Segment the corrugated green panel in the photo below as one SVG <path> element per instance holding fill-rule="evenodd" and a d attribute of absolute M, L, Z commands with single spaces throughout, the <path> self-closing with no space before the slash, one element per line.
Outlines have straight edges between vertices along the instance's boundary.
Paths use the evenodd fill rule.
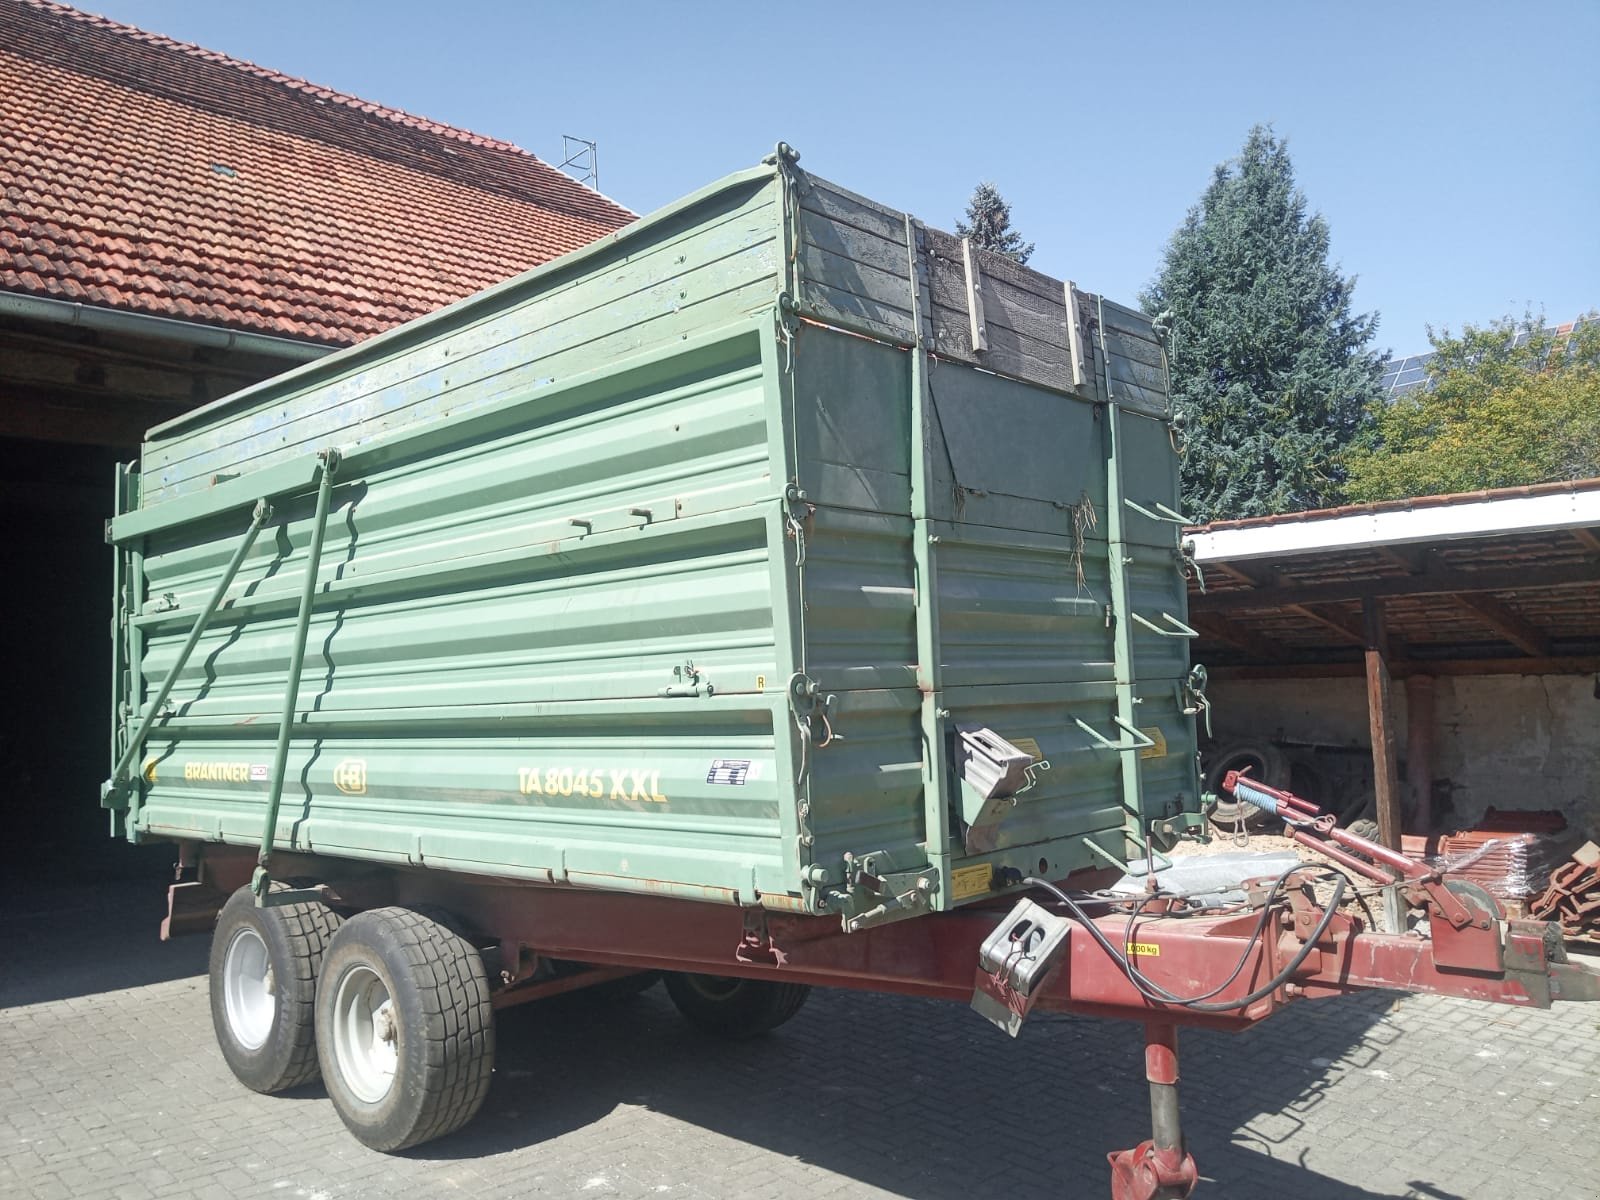
<path fill-rule="evenodd" d="M 459 715 L 420 731 L 394 726 L 368 732 L 334 733 L 294 745 L 277 844 L 305 851 L 538 879 L 565 880 L 575 872 L 614 877 L 616 886 L 643 890 L 650 879 L 736 892 L 748 903 L 759 891 L 786 894 L 792 874 L 780 843 L 778 805 L 789 789 L 775 767 L 772 704 L 757 696 L 743 701 L 686 704 L 682 713 L 641 710 L 586 713 L 581 705 L 567 706 L 563 714 L 501 721 L 486 729 Z M 218 728 L 216 734 L 151 745 L 155 777 L 142 816 L 148 828 L 175 835 L 253 844 L 260 838 L 271 739 Z M 722 755 L 750 762 L 743 786 L 708 784 L 708 761 Z"/>
<path fill-rule="evenodd" d="M 1126 461 L 1124 469 L 1129 499 L 1152 512 L 1161 513 L 1161 506 L 1181 515 L 1177 454 L 1170 428 L 1165 422 L 1125 413 L 1122 423 L 1122 441 Z M 1176 548 L 1181 524 L 1175 519 L 1159 520 L 1133 509 L 1127 509 L 1125 516 L 1128 540 L 1145 545 Z"/>
<path fill-rule="evenodd" d="M 810 861 L 839 869 L 844 853 L 889 852 L 897 869 L 908 870 L 927 864 L 926 829 L 921 792 L 921 745 L 917 722 L 920 696 L 912 687 L 886 691 L 858 690 L 839 692 L 830 712 L 836 739 L 812 751 L 808 764 L 810 800 L 804 829 L 816 840 L 810 848 Z"/>
<path fill-rule="evenodd" d="M 147 444 L 143 460 L 148 500 L 155 502 L 206 487 L 215 474 L 264 467 L 319 448 L 334 436 L 346 450 L 387 432 L 469 412 L 508 394 L 551 386 L 599 363 L 616 361 L 771 306 L 780 266 L 775 187 L 769 175 L 714 191 L 702 201 L 607 239 L 577 269 L 560 260 L 489 292 L 494 303 L 475 297 L 391 334 L 385 356 L 363 345 L 252 389 L 214 422 L 181 426 Z"/>
<path fill-rule="evenodd" d="M 279 834 L 282 846 L 531 877 L 634 877 L 739 893 L 796 891 L 792 855 L 786 872 L 778 808 L 771 692 L 781 696 L 785 654 L 775 642 L 769 532 L 779 526 L 760 344 L 739 337 L 650 385 L 624 372 L 606 402 L 542 406 L 519 431 L 398 462 L 336 487 L 298 707 L 318 742 L 296 742 Z M 164 728 L 189 735 L 157 758 L 141 821 L 146 831 L 256 841 L 310 530 L 308 501 L 284 504 L 272 538 L 263 537 L 234 584 L 230 607 L 205 635 L 174 693 L 179 710 Z M 233 545 L 215 522 L 151 538 L 144 671 L 151 686 L 165 674 Z M 659 698 L 691 664 L 721 697 L 747 693 L 754 706 L 732 710 L 704 697 Z M 707 784 L 714 760 L 750 761 L 739 786 Z M 366 791 L 354 798 L 341 785 L 341 764 L 359 763 Z M 202 775 L 230 763 L 239 779 L 184 779 L 197 763 Z M 607 715 L 597 702 L 632 699 L 626 715 Z"/>
<path fill-rule="evenodd" d="M 1075 392 L 1066 378 L 1066 292 L 1057 280 L 984 260 L 997 347 L 1015 341 L 1013 360 L 939 342 L 939 312 L 966 298 L 917 245 L 917 227 L 901 214 L 792 170 L 737 175 L 594 248 L 160 431 L 146 448 L 143 505 L 114 528 L 143 601 L 126 635 L 135 691 L 155 692 L 229 561 L 257 496 L 272 498 L 274 513 L 185 669 L 144 759 L 150 775 L 130 806 L 135 832 L 257 843 L 312 528 L 316 450 L 339 450 L 276 843 L 328 854 L 543 881 L 825 909 L 877 903 L 815 886 L 814 866 L 836 886 L 868 854 L 882 871 L 938 873 L 937 908 L 981 897 L 983 888 L 952 891 L 949 867 L 983 861 L 1060 876 L 1125 852 L 1148 818 L 1194 807 L 1193 724 L 1180 710 L 1188 643 L 1134 624 L 1185 618 L 1175 524 L 1121 511 L 1123 571 L 1109 557 L 1107 383 L 1156 389 L 1162 361 L 1143 318 L 1124 309 L 1085 354 L 1100 373 Z M 1051 769 L 977 840 L 964 827 L 955 738 L 968 723 L 1036 745 Z M 1176 458 L 1165 422 L 1128 413 L 1121 418 L 1120 476 L 1136 504 L 1176 506 Z M 1130 710 L 1166 749 L 1136 759 L 1113 718 Z"/>
<path fill-rule="evenodd" d="M 1080 547 L 1075 539 L 941 523 L 935 526 L 944 685 L 953 686 L 1107 681 L 1113 678 L 1111 643 L 1104 613 L 1108 599 L 1105 541 L 1086 539 Z"/>
<path fill-rule="evenodd" d="M 805 666 L 826 690 L 915 687 L 915 588 L 912 558 L 912 522 L 907 518 L 819 506 L 803 528 L 805 560 L 803 572 Z"/>

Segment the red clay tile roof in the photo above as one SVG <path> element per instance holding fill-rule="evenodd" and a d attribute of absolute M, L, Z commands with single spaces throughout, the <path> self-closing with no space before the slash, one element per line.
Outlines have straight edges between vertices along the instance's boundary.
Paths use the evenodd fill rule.
<path fill-rule="evenodd" d="M 339 93 L 244 62 L 41 0 L 0 0 L 0 289 L 325 343 L 350 344 L 556 257 L 631 221 L 635 215 L 515 146 Z"/>

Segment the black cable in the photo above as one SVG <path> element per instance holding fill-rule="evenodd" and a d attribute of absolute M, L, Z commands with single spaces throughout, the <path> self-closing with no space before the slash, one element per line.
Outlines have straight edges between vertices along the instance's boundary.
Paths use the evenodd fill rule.
<path fill-rule="evenodd" d="M 1298 863 L 1283 872 L 1274 881 L 1263 904 L 1262 913 L 1234 969 L 1224 981 L 1211 991 L 1188 998 L 1178 997 L 1146 976 L 1121 952 L 1112 946 L 1081 910 L 1053 885 L 1043 880 L 1033 879 L 1025 881 L 1045 888 L 1066 900 L 1077 918 L 1084 923 L 1100 945 L 1122 968 L 1125 975 L 1146 998 L 1162 1003 L 1193 1004 L 1210 999 L 1230 986 L 1249 962 L 1253 948 L 1259 941 L 1269 920 L 1274 898 L 1291 875 L 1305 868 L 1305 864 Z M 1131 940 L 1131 932 L 1139 914 L 1152 897 L 1146 896 L 1136 907 L 1124 937 L 1124 944 Z"/>
<path fill-rule="evenodd" d="M 1259 942 L 1270 919 L 1275 896 L 1292 874 L 1309 869 L 1305 864 L 1297 864 L 1281 874 L 1274 882 L 1263 905 L 1262 916 L 1247 942 L 1239 962 L 1224 982 L 1210 991 L 1194 997 L 1179 997 L 1143 974 L 1105 935 L 1070 896 L 1050 882 L 1033 877 L 1024 878 L 1025 885 L 1044 889 L 1061 901 L 1141 994 L 1156 1003 L 1171 1004 L 1201 1012 L 1229 1012 L 1244 1008 L 1267 996 L 1292 979 L 1294 973 L 1309 955 L 1331 922 L 1343 897 L 1347 878 L 1338 871 L 1334 892 L 1321 919 L 1305 940 L 1299 952 L 1267 983 L 1239 999 L 1215 1003 L 1205 1003 L 1232 984 L 1250 960 L 1252 951 Z M 1128 922 L 1130 931 L 1139 914 L 1137 909 Z"/>
<path fill-rule="evenodd" d="M 1350 884 L 1352 896 L 1361 909 L 1370 929 L 1376 929 L 1377 925 L 1374 915 L 1368 904 L 1366 896 L 1361 892 L 1359 884 L 1344 870 L 1336 866 L 1325 864 L 1316 864 L 1319 870 L 1340 876 Z"/>
<path fill-rule="evenodd" d="M 1231 972 L 1222 982 L 1210 991 L 1181 1001 L 1175 996 L 1171 1002 L 1193 1004 L 1211 999 L 1233 984 L 1248 963 L 1254 949 L 1264 933 L 1272 912 L 1271 898 L 1278 886 L 1288 875 L 1283 875 L 1276 881 L 1268 896 L 1268 901 L 1263 904 L 1261 915 L 1245 946 L 1240 958 Z M 1130 916 L 1124 937 L 1125 945 L 1135 943 L 1134 932 L 1137 920 L 1143 915 L 1143 910 L 1154 895 L 1145 898 Z M 1138 973 L 1142 981 L 1166 996 L 1173 994 L 1149 979 L 1128 959 L 1129 968 Z"/>

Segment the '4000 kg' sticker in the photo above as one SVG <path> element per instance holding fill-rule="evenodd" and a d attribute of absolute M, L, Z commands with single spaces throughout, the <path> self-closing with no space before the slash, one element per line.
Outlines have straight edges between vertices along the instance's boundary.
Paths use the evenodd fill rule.
<path fill-rule="evenodd" d="M 659 770 L 630 768 L 578 768 L 564 766 L 560 767 L 518 767 L 519 790 L 520 794 L 562 797 L 586 797 L 597 799 L 665 803 L 669 800 L 659 789 Z"/>

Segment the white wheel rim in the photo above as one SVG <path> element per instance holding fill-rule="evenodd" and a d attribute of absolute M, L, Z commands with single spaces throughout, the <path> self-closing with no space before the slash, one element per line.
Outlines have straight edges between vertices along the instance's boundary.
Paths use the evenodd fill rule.
<path fill-rule="evenodd" d="M 250 1051 L 260 1048 L 270 1035 L 276 1013 L 276 1005 L 269 953 L 260 935 L 252 927 L 239 928 L 228 945 L 223 968 L 224 1005 L 230 1032 L 239 1044 Z"/>
<path fill-rule="evenodd" d="M 342 1079 L 351 1092 L 364 1103 L 374 1104 L 382 1100 L 392 1087 L 398 1064 L 398 1015 L 387 988 L 376 972 L 366 966 L 352 966 L 339 981 L 333 1008 L 332 1038 L 337 1065 Z"/>
<path fill-rule="evenodd" d="M 687 980 L 692 989 L 708 1000 L 719 1001 L 728 1000 L 739 991 L 743 981 L 738 978 L 689 975 Z"/>

